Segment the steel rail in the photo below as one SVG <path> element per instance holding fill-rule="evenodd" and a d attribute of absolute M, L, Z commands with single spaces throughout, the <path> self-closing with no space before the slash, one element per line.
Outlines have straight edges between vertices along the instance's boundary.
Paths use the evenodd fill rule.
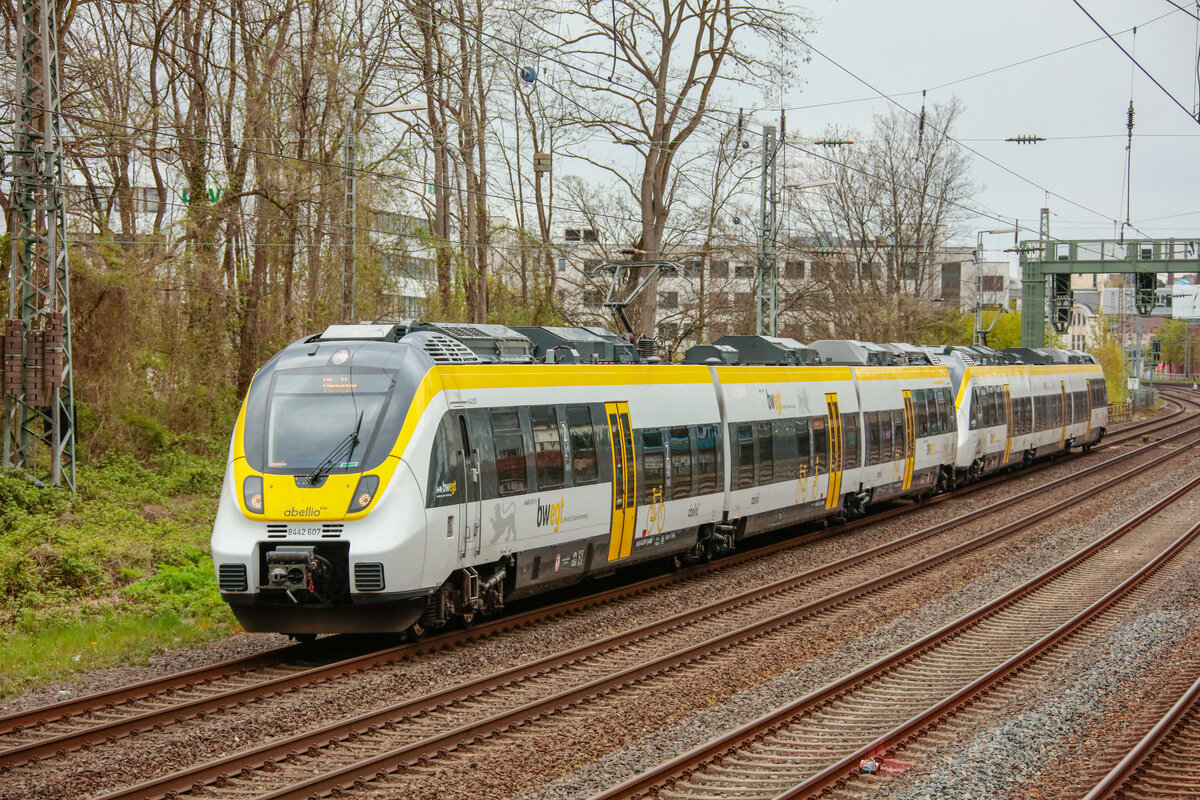
<path fill-rule="evenodd" d="M 555 713 L 560 709 L 689 664 L 796 623 L 930 569 L 946 561 L 999 540 L 1052 515 L 1071 508 L 1087 498 L 1126 481 L 1147 468 L 1185 453 L 1179 449 L 1006 525 L 881 576 L 703 642 L 484 719 L 413 742 L 264 797 L 299 797 L 350 786 L 358 776 L 406 768 L 475 738 L 491 736 L 504 729 L 526 724 L 534 717 Z M 722 606 L 732 607 L 753 595 L 761 597 L 781 590 L 780 585 L 812 580 L 815 575 L 847 568 L 836 562 L 729 599 L 531 663 L 395 705 L 111 793 L 94 800 L 128 800 L 166 796 L 196 785 L 221 784 L 242 769 L 257 768 L 294 757 L 308 748 L 385 726 L 437 704 L 467 699 L 467 694 L 491 691 L 533 673 L 540 674 L 562 667 L 566 658 L 617 648 L 621 642 L 640 641 L 663 631 L 719 612 Z M 952 520 L 900 539 L 905 544 L 961 524 L 962 520 Z M 888 543 L 842 560 L 848 562 L 866 561 L 900 545 Z M 1005 508 L 1013 499 L 989 505 L 990 512 Z M 1045 491 L 1045 486 L 1019 495 L 1020 498 Z M 1103 462 L 1106 466 L 1124 457 Z"/>
<path fill-rule="evenodd" d="M 850 674 L 707 743 L 593 796 L 590 800 L 614 800 L 618 798 L 639 798 L 688 778 L 697 771 L 774 733 L 791 721 L 824 705 L 833 698 L 841 697 L 930 649 L 957 636 L 963 631 L 1046 585 L 1190 492 L 1200 486 L 1199 476 L 1105 535 L 1018 587 L 939 629 Z M 957 692 L 921 714 L 922 723 L 915 718 L 860 748 L 806 781 L 777 796 L 776 800 L 814 795 L 843 783 L 867 755 L 879 753 L 913 731 L 928 726 L 933 716 L 940 717 L 966 702 L 964 693 Z M 1198 524 L 1149 564 L 1134 573 L 1143 579 L 1192 540 L 1200 531 Z M 1101 602 L 1106 609 L 1117 596 L 1115 588 L 1083 611 L 1091 618 Z M 1127 591 L 1135 585 L 1130 578 L 1121 584 Z M 1065 634 L 1061 627 L 1052 634 L 1056 641 Z M 983 688 L 979 678 L 968 685 Z M 1004 663 L 1014 663 L 1015 656 Z"/>
<path fill-rule="evenodd" d="M 1191 686 L 1169 710 L 1110 772 L 1099 781 L 1082 800 L 1107 800 L 1127 794 L 1136 782 L 1152 772 L 1151 760 L 1160 748 L 1176 735 L 1178 729 L 1194 719 L 1200 708 L 1200 678 Z"/>
<path fill-rule="evenodd" d="M 447 641 L 442 638 L 422 645 L 407 645 L 294 673 L 248 687 L 190 701 L 164 709 L 152 710 L 103 725 L 19 745 L 0 751 L 0 769 L 88 746 L 94 746 L 152 728 L 181 721 L 186 716 L 223 712 L 229 706 L 263 699 L 266 694 L 277 696 L 298 688 L 317 684 L 392 663 L 398 659 L 441 648 Z M 748 590 L 735 597 L 687 611 L 609 638 L 615 642 L 626 636 L 646 636 L 686 624 L 687 620 L 714 613 L 786 590 L 797 583 L 826 576 L 986 516 L 1006 510 L 1009 506 L 1108 468 L 1135 456 L 1200 430 L 1199 425 L 1153 443 L 1103 461 L 1086 469 L 1003 499 L 955 518 L 788 578 Z M 1182 454 L 1181 448 L 1161 455 L 1129 472 L 1117 476 L 1004 527 L 1002 535 L 1007 535 L 1123 482 L 1137 473 Z M 555 659 L 577 652 L 572 650 L 543 660 Z M 460 632 L 462 639 L 470 638 L 471 632 Z M 794 547 L 794 540 L 780 544 Z M 551 613 L 555 606 L 543 610 Z"/>
<path fill-rule="evenodd" d="M 22 758 L 38 758 L 112 740 L 156 725 L 171 724 L 185 717 L 222 710 L 222 706 L 249 701 L 265 692 L 277 694 L 320 681 L 323 674 L 358 672 L 461 644 L 632 597 L 806 544 L 825 535 L 822 530 L 747 550 L 712 564 L 695 566 L 601 592 L 582 599 L 573 599 L 481 624 L 471 629 L 444 634 L 424 642 L 406 644 L 277 677 L 247 687 L 132 715 L 123 719 L 0 750 L 0 774 Z M 145 701 L 173 690 L 186 690 L 218 680 L 239 677 L 255 669 L 284 668 L 283 660 L 300 655 L 319 655 L 328 639 L 309 646 L 295 645 L 156 679 L 0 717 L 0 735 L 18 733 L 43 721 L 66 721 L 89 710 L 111 710 L 117 702 Z M 1005 482 L 1010 476 L 1000 475 L 916 504 L 897 506 L 841 526 L 843 533 Z M 1082 472 L 1027 491 L 985 508 L 982 512 L 1085 475 L 1183 435 L 1178 434 L 1099 463 Z M 1018 473 L 1015 477 L 1027 476 L 1065 462 L 1061 459 L 1043 461 Z M 1163 423 L 1160 417 L 1131 427 Z M 979 510 L 962 517 L 963 522 L 981 515 Z M 1182 406 L 1172 416 L 1183 412 Z M 1176 421 L 1161 427 L 1180 424 Z"/>

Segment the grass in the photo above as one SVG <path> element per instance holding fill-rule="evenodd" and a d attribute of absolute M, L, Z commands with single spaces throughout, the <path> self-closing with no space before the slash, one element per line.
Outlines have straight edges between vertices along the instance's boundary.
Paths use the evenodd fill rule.
<path fill-rule="evenodd" d="M 53 488 L 39 489 L 11 471 L 0 472 L 0 696 L 7 696 L 40 684 L 96 668 L 140 661 L 165 650 L 217 638 L 233 631 L 237 625 L 219 596 L 209 554 L 209 539 L 223 468 L 224 443 L 175 442 L 160 455 L 143 461 L 115 454 L 77 472 L 77 495 Z"/>

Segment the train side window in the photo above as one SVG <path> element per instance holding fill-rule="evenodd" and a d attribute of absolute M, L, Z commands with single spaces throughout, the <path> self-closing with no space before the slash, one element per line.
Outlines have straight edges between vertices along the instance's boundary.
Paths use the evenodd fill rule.
<path fill-rule="evenodd" d="M 943 432 L 956 432 L 958 423 L 957 418 L 957 410 L 954 398 L 951 392 L 951 388 L 944 387 L 939 390 L 942 394 L 943 399 L 946 407 L 946 413 L 944 419 L 945 423 L 943 428 Z"/>
<path fill-rule="evenodd" d="M 502 497 L 524 493 L 527 489 L 526 461 L 524 443 L 518 414 L 515 410 L 503 409 L 491 409 L 490 414 L 492 433 L 496 456 L 496 467 L 498 483 L 498 495 Z"/>
<path fill-rule="evenodd" d="M 795 420 L 795 433 L 798 465 L 797 470 L 797 477 L 806 477 L 813 474 L 813 458 L 810 428 L 811 422 L 809 417 Z"/>
<path fill-rule="evenodd" d="M 893 448 L 893 460 L 903 460 L 905 456 L 904 449 L 905 435 L 906 429 L 903 409 L 892 409 L 891 416 L 893 432 L 892 442 Z"/>
<path fill-rule="evenodd" d="M 671 499 L 685 498 L 692 495 L 693 482 L 692 447 L 689 427 L 676 427 L 669 430 L 670 467 L 671 479 Z"/>
<path fill-rule="evenodd" d="M 847 413 L 842 415 L 843 441 L 843 469 L 853 469 L 859 467 L 860 453 L 859 418 L 857 413 Z"/>
<path fill-rule="evenodd" d="M 928 436 L 930 433 L 929 417 L 927 411 L 927 393 L 925 389 L 912 391 L 913 412 L 916 425 L 916 431 L 915 436 L 919 438 Z"/>
<path fill-rule="evenodd" d="M 719 470 L 717 434 L 717 426 L 713 425 L 696 426 L 697 464 L 697 488 L 698 494 L 709 494 L 717 491 L 719 480 Z"/>
<path fill-rule="evenodd" d="M 772 421 L 771 425 L 774 440 L 775 472 L 776 481 L 790 480 L 797 478 L 797 467 L 796 444 L 793 421 L 789 419 Z"/>
<path fill-rule="evenodd" d="M 879 416 L 878 412 L 872 411 L 864 413 L 864 430 L 867 449 L 866 465 L 874 465 L 880 463 L 880 445 Z"/>
<path fill-rule="evenodd" d="M 574 481 L 575 486 L 595 483 L 599 480 L 597 446 L 590 410 L 585 406 L 568 406 L 566 412 Z"/>
<path fill-rule="evenodd" d="M 663 436 L 661 429 L 644 429 L 641 433 L 641 455 L 638 465 L 641 470 L 640 486 L 643 503 L 649 504 L 665 497 L 665 458 Z"/>
<path fill-rule="evenodd" d="M 741 489 L 753 487 L 754 483 L 755 464 L 754 459 L 754 443 L 752 426 L 748 423 L 736 425 L 736 431 L 733 438 L 736 449 L 737 465 L 737 479 L 735 488 Z"/>
<path fill-rule="evenodd" d="M 879 412 L 879 435 L 880 446 L 879 455 L 880 461 L 877 463 L 887 463 L 891 461 L 893 456 L 893 428 L 891 420 L 891 415 L 889 411 L 885 410 Z"/>
<path fill-rule="evenodd" d="M 457 438 L 454 434 L 454 419 L 452 414 L 448 413 L 443 417 L 435 434 L 434 445 L 431 458 L 427 501 L 428 508 L 457 504 L 463 501 L 462 471 L 461 454 Z"/>
<path fill-rule="evenodd" d="M 825 473 L 829 459 L 829 439 L 827 427 L 827 416 L 812 417 L 813 467 L 812 474 L 817 475 Z"/>
<path fill-rule="evenodd" d="M 971 403 L 970 422 L 969 426 L 971 430 L 976 430 L 983 426 L 983 413 L 981 392 L 979 387 L 972 387 L 971 396 Z"/>
<path fill-rule="evenodd" d="M 756 435 L 758 446 L 758 468 L 757 485 L 767 485 L 773 482 L 775 477 L 774 462 L 773 432 L 770 421 L 756 423 Z"/>
<path fill-rule="evenodd" d="M 536 406 L 530 408 L 530 421 L 533 437 L 537 484 L 537 488 L 541 491 L 562 488 L 564 484 L 564 463 L 561 433 L 558 425 L 557 410 L 552 406 Z"/>
<path fill-rule="evenodd" d="M 937 427 L 934 432 L 939 434 L 949 430 L 947 423 L 951 413 L 949 410 L 941 389 L 935 390 L 934 401 L 936 412 Z"/>

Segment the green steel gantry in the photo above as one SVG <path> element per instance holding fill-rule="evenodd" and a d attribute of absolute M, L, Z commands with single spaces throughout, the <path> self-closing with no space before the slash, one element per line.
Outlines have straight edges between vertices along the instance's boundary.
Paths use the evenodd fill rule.
<path fill-rule="evenodd" d="M 1041 347 L 1046 345 L 1047 278 L 1051 279 L 1049 298 L 1050 320 L 1055 333 L 1065 333 L 1070 322 L 1073 297 L 1069 279 L 1072 274 L 1135 274 L 1135 305 L 1140 316 L 1149 316 L 1156 302 L 1155 290 L 1159 273 L 1200 273 L 1200 237 L 1189 239 L 1107 239 L 1063 240 L 1050 238 L 1048 228 L 1048 210 L 1043 208 L 1039 239 L 1022 241 L 1019 246 L 1022 281 L 1022 328 L 1021 343 L 1023 347 Z"/>

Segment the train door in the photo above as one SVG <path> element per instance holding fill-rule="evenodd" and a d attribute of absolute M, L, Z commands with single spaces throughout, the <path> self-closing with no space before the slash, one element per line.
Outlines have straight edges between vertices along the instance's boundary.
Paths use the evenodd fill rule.
<path fill-rule="evenodd" d="M 634 457 L 632 433 L 627 402 L 605 403 L 606 416 L 610 431 L 613 484 L 612 515 L 610 538 L 609 561 L 629 556 L 631 550 L 636 518 L 636 466 Z"/>
<path fill-rule="evenodd" d="M 903 395 L 905 429 L 904 452 L 904 465 L 902 490 L 907 491 L 911 486 L 914 469 L 915 454 L 916 450 L 915 444 L 916 424 L 911 390 L 905 389 Z"/>
<path fill-rule="evenodd" d="M 1061 416 L 1060 449 L 1065 443 L 1067 425 L 1070 417 L 1068 402 L 1068 396 L 1065 385 L 1065 381 L 1060 381 L 1061 401 L 1061 406 L 1062 412 Z"/>
<path fill-rule="evenodd" d="M 1085 389 L 1084 393 L 1086 409 L 1087 409 L 1086 418 L 1086 422 L 1085 441 L 1090 441 L 1090 436 L 1092 424 L 1093 401 L 1092 394 L 1092 382 L 1090 379 L 1085 381 Z"/>
<path fill-rule="evenodd" d="M 842 427 L 838 401 L 836 392 L 825 394 L 827 404 L 829 453 L 828 480 L 829 480 L 826 501 L 826 509 L 835 509 L 839 503 L 843 460 L 842 456 L 843 444 Z"/>
<path fill-rule="evenodd" d="M 1012 401 L 1011 393 L 1009 384 L 1004 384 L 1004 405 L 1006 417 L 1006 440 L 1002 464 L 1007 464 L 1010 457 L 1011 447 L 1014 430 L 1014 425 Z"/>
<path fill-rule="evenodd" d="M 466 415 L 460 413 L 458 417 L 460 458 L 463 473 L 462 478 L 465 491 L 465 504 L 459 534 L 459 555 L 464 558 L 472 547 L 477 556 L 481 550 L 481 474 L 480 453 L 478 449 L 472 447 Z"/>

